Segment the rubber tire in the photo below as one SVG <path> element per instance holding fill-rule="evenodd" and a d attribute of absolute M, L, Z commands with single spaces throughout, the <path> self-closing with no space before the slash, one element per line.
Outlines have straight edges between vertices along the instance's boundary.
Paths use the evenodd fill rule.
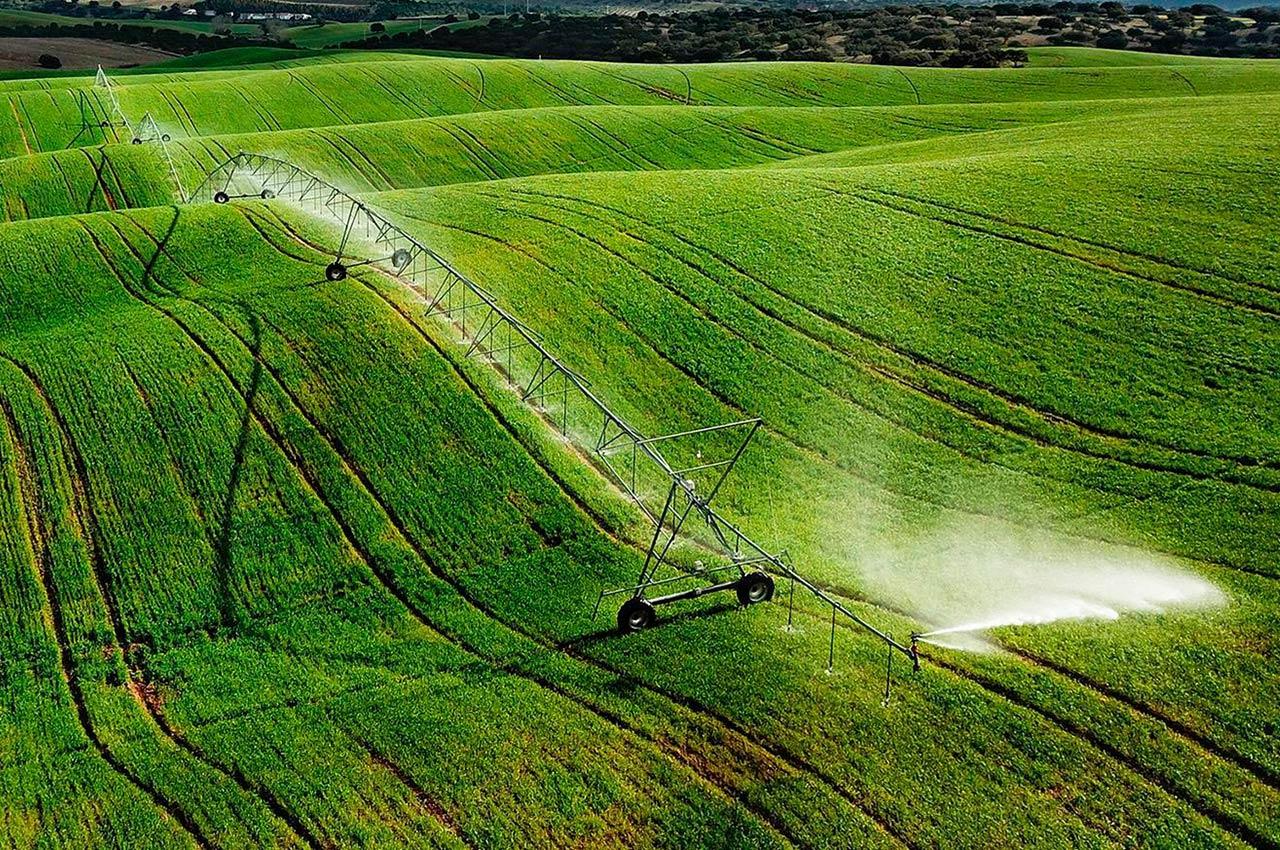
<path fill-rule="evenodd" d="M 332 282 L 340 281 L 346 279 L 348 271 L 346 266 L 339 262 L 335 261 L 327 266 L 325 270 L 325 279 Z"/>
<path fill-rule="evenodd" d="M 263 189 L 260 194 L 260 197 L 265 200 L 269 200 L 275 198 L 275 193 L 270 189 Z"/>
<path fill-rule="evenodd" d="M 624 634 L 642 631 L 652 626 L 656 621 L 656 611 L 653 605 L 644 599 L 634 597 L 629 599 L 620 607 L 617 619 L 618 631 Z"/>
<path fill-rule="evenodd" d="M 160 138 L 164 142 L 168 142 L 171 140 L 171 136 L 169 134 L 165 134 Z"/>
<path fill-rule="evenodd" d="M 137 145 L 141 145 L 144 141 L 140 138 L 136 137 L 132 139 L 132 144 Z"/>
<path fill-rule="evenodd" d="M 739 602 L 743 607 L 771 600 L 774 594 L 774 581 L 772 577 L 762 572 L 752 572 L 737 580 L 736 593 Z"/>
<path fill-rule="evenodd" d="M 218 204 L 225 204 L 229 201 L 229 197 L 227 193 L 223 191 L 218 191 L 213 197 L 213 201 Z"/>
<path fill-rule="evenodd" d="M 402 270 L 408 266 L 412 258 L 410 252 L 406 249 L 401 248 L 394 251 L 391 259 L 393 267 L 398 270 Z"/>

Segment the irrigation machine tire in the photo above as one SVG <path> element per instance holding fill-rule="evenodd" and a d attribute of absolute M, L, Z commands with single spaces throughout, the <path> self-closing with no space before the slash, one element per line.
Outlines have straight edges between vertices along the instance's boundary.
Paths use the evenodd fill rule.
<path fill-rule="evenodd" d="M 142 138 L 137 137 L 132 138 L 132 144 L 137 145 L 141 145 L 143 142 Z"/>
<path fill-rule="evenodd" d="M 625 634 L 642 631 L 652 626 L 656 620 L 656 611 L 653 605 L 646 600 L 637 597 L 633 597 L 624 602 L 619 610 L 617 619 L 618 631 Z"/>
<path fill-rule="evenodd" d="M 340 281 L 346 279 L 348 272 L 347 267 L 340 262 L 335 261 L 327 266 L 325 270 L 325 279 L 332 282 Z"/>
<path fill-rule="evenodd" d="M 162 142 L 167 142 L 171 141 L 171 137 L 170 134 L 163 134 L 161 138 Z"/>
<path fill-rule="evenodd" d="M 762 572 L 752 572 L 739 579 L 736 588 L 736 593 L 739 602 L 743 607 L 771 600 L 774 594 L 775 585 L 772 577 Z"/>
<path fill-rule="evenodd" d="M 275 198 L 275 192 L 269 188 L 261 190 L 260 197 L 264 200 L 270 200 Z"/>
<path fill-rule="evenodd" d="M 219 191 L 214 194 L 213 201 L 218 204 L 226 204 L 229 200 L 228 194 L 224 191 Z"/>

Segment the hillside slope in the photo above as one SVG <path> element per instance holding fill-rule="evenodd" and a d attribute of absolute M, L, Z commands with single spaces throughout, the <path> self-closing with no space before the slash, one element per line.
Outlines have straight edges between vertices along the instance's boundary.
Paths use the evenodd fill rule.
<path fill-rule="evenodd" d="M 344 281 L 323 280 L 338 233 L 280 201 L 185 206 L 155 144 L 15 152 L 0 164 L 7 223 L 0 225 L 0 508 L 3 707 L 0 716 L 0 834 L 18 847 L 1272 847 L 1280 830 L 1280 678 L 1274 659 L 1280 568 L 1280 427 L 1270 411 L 1280 390 L 1280 256 L 1273 201 L 1280 187 L 1280 88 L 1266 63 L 981 73 L 799 65 L 642 68 L 527 62 L 414 60 L 251 71 L 254 80 L 131 81 L 118 89 L 127 114 L 184 115 L 170 149 L 185 187 L 236 149 L 283 155 L 356 192 L 489 288 L 642 432 L 655 434 L 758 415 L 765 424 L 716 503 L 867 619 L 895 635 L 962 622 L 1023 575 L 1126 581 L 1157 575 L 1209 589 L 1207 607 L 1127 610 L 1116 619 L 991 628 L 985 654 L 930 646 L 919 674 L 894 665 L 885 702 L 885 649 L 805 597 L 742 610 L 716 595 L 663 614 L 662 627 L 622 638 L 591 611 L 601 589 L 627 584 L 638 570 L 649 531 L 635 509 L 399 283 L 365 266 Z M 0 139 L 32 139 L 35 92 L 14 86 Z"/>

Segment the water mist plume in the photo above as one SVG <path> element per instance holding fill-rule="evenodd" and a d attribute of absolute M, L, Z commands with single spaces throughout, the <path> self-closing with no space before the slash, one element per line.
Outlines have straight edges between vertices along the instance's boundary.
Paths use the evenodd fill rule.
<path fill-rule="evenodd" d="M 878 594 L 891 599 L 939 627 L 920 636 L 923 640 L 954 648 L 980 651 L 991 648 L 980 633 L 997 627 L 1044 624 L 1067 620 L 1116 620 L 1130 612 L 1155 612 L 1220 604 L 1225 597 L 1214 585 L 1170 559 L 1134 550 L 1031 533 L 986 522 L 945 528 L 882 551 L 862 561 L 865 578 Z"/>

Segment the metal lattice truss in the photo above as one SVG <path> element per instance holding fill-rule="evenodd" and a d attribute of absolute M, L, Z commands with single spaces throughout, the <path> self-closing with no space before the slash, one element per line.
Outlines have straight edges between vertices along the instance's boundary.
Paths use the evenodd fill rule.
<path fill-rule="evenodd" d="M 113 127 L 123 127 L 127 129 L 131 137 L 137 137 L 130 122 L 121 107 L 114 86 L 100 64 L 96 72 L 94 88 L 101 89 L 107 101 L 107 107 Z"/>
<path fill-rule="evenodd" d="M 78 123 L 64 125 L 77 130 L 65 147 L 70 148 L 80 146 L 82 138 L 88 144 L 97 144 L 109 141 L 120 142 L 120 128 L 128 129 L 127 124 L 123 122 L 110 110 L 109 105 L 105 107 L 99 99 L 92 96 L 86 89 L 75 89 L 79 119 Z"/>
<path fill-rule="evenodd" d="M 352 269 L 366 265 L 386 274 L 416 293 L 425 303 L 425 314 L 451 326 L 468 356 L 483 359 L 566 440 L 580 447 L 634 502 L 654 526 L 643 567 L 635 585 L 601 592 L 596 608 L 605 597 L 628 595 L 618 619 L 621 628 L 629 605 L 651 616 L 634 628 L 651 624 L 652 606 L 735 588 L 744 604 L 772 597 L 772 574 L 790 579 L 792 601 L 797 583 L 832 608 L 832 638 L 838 613 L 886 643 L 891 661 L 896 650 L 918 664 L 914 641 L 908 647 L 869 623 L 794 569 L 785 553 L 769 552 L 711 505 L 762 422 L 756 418 L 646 438 L 596 395 L 588 381 L 553 354 L 537 333 L 497 302 L 492 294 L 453 267 L 449 262 L 355 197 L 292 164 L 270 156 L 241 152 L 214 168 L 191 195 L 192 202 L 227 203 L 236 199 L 279 199 L 339 225 L 342 233 L 334 258 L 324 271 L 327 281 L 343 280 Z M 723 563 L 683 568 L 671 561 L 672 546 L 695 517 L 707 529 L 696 535 L 703 548 L 719 552 Z M 693 587 L 657 597 L 646 596 L 650 589 L 690 582 Z M 767 592 L 758 597 L 762 584 L 748 585 L 759 578 L 767 582 Z"/>
<path fill-rule="evenodd" d="M 171 136 L 162 129 L 151 113 L 147 112 L 136 126 L 129 121 L 120 104 L 114 85 L 100 65 L 97 70 L 92 90 L 75 89 L 80 123 L 71 125 L 78 129 L 65 147 L 69 148 L 113 142 L 120 144 L 122 128 L 132 144 L 159 143 L 171 177 L 184 203 L 188 198 L 168 146 Z"/>

